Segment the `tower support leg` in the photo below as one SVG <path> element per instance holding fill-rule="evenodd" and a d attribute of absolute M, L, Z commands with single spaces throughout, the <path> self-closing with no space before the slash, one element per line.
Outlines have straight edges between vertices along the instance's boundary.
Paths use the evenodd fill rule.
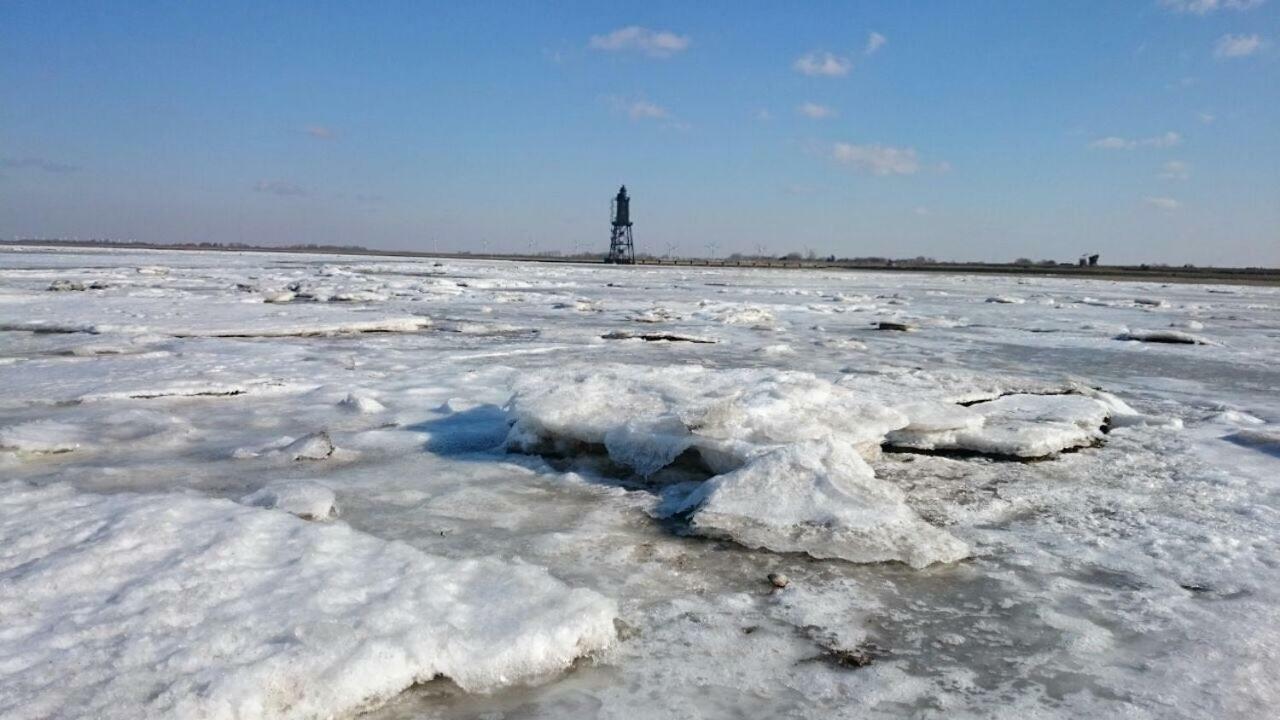
<path fill-rule="evenodd" d="M 610 249 L 605 262 L 615 264 L 635 264 L 632 230 L 630 225 L 614 225 L 612 231 Z"/>

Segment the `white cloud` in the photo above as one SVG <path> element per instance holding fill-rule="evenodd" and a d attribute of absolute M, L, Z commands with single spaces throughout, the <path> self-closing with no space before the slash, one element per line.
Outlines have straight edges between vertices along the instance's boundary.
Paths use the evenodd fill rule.
<path fill-rule="evenodd" d="M 821 119 L 833 117 L 838 113 L 830 107 L 810 102 L 805 102 L 797 108 L 797 112 L 811 119 Z"/>
<path fill-rule="evenodd" d="M 1206 15 L 1222 9 L 1227 9 L 1240 11 L 1247 10 L 1261 5 L 1265 0 L 1161 0 L 1161 5 L 1174 12 L 1199 15 Z"/>
<path fill-rule="evenodd" d="M 1163 134 L 1146 138 L 1134 139 L 1112 136 L 1097 139 L 1090 143 L 1089 147 L 1096 149 L 1127 150 L 1142 147 L 1156 147 L 1161 148 L 1179 146 L 1182 142 L 1181 134 L 1171 131 Z"/>
<path fill-rule="evenodd" d="M 883 35 L 877 32 L 871 32 L 868 37 L 863 54 L 870 56 L 876 52 L 887 43 L 887 38 Z"/>
<path fill-rule="evenodd" d="M 920 164 L 915 148 L 900 148 L 875 144 L 867 145 L 857 145 L 846 143 L 836 143 L 832 146 L 831 157 L 837 162 L 881 176 L 894 175 L 911 175 L 919 172 Z"/>
<path fill-rule="evenodd" d="M 334 137 L 334 133 L 332 129 L 326 126 L 314 125 L 308 125 L 301 130 L 306 134 L 317 139 L 330 139 Z"/>
<path fill-rule="evenodd" d="M 913 209 L 913 213 L 918 216 L 924 217 L 932 215 L 932 211 L 928 208 L 924 206 L 918 206 Z"/>
<path fill-rule="evenodd" d="M 768 122 L 772 120 L 773 116 L 771 112 L 767 109 L 763 108 L 755 112 L 754 116 L 757 121 L 764 122 Z"/>
<path fill-rule="evenodd" d="M 1214 122 L 1216 118 L 1213 114 L 1205 112 L 1200 112 L 1197 117 L 1200 122 L 1205 125 L 1209 125 Z"/>
<path fill-rule="evenodd" d="M 852 61 L 845 57 L 837 56 L 829 52 L 811 52 L 796 59 L 793 64 L 793 69 L 805 75 L 812 76 L 842 77 L 848 74 L 853 67 Z"/>
<path fill-rule="evenodd" d="M 1180 203 L 1175 199 L 1167 197 L 1149 197 L 1144 198 L 1144 202 L 1149 206 L 1164 210 L 1175 210 L 1180 207 Z"/>
<path fill-rule="evenodd" d="M 595 35 L 590 38 L 589 47 L 598 50 L 615 52 L 624 51 L 633 51 L 657 58 L 666 58 L 685 50 L 691 45 L 691 39 L 687 36 L 678 35 L 669 31 L 656 31 L 638 26 L 628 26 L 603 35 Z"/>
<path fill-rule="evenodd" d="M 1260 36 L 1256 34 L 1248 35 L 1238 35 L 1226 34 L 1219 38 L 1215 45 L 1214 56 L 1221 59 L 1236 58 L 1251 56 L 1261 50 L 1264 44 Z"/>
<path fill-rule="evenodd" d="M 1163 164 L 1161 171 L 1158 176 L 1162 179 L 1171 180 L 1187 180 L 1190 176 L 1190 166 L 1184 162 L 1175 160 L 1171 160 Z"/>

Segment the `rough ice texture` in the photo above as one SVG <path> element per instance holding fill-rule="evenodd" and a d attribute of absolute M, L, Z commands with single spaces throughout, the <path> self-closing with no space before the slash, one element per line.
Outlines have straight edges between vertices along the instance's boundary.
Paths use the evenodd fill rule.
<path fill-rule="evenodd" d="M 296 480 L 272 483 L 240 499 L 241 504 L 257 507 L 282 510 L 306 520 L 315 520 L 324 521 L 338 516 L 339 510 L 333 490 L 318 482 L 303 480 Z"/>
<path fill-rule="evenodd" d="M 603 446 L 611 459 L 647 477 L 691 450 L 717 476 L 707 481 L 672 511 L 690 513 L 692 529 L 709 535 L 730 537 L 745 545 L 864 562 L 898 560 L 916 567 L 959 559 L 969 554 L 965 544 L 918 517 L 895 487 L 876 478 L 863 456 L 875 456 L 886 432 L 906 425 L 905 416 L 807 373 L 769 370 L 712 370 L 696 366 L 656 369 L 628 366 L 609 366 L 534 377 L 521 384 L 510 405 L 516 421 L 508 437 L 508 449 L 529 452 L 573 452 L 587 446 Z"/>
<path fill-rule="evenodd" d="M 88 438 L 85 428 L 76 424 L 47 420 L 38 420 L 0 428 L 0 449 L 40 454 L 70 452 L 80 447 Z"/>
<path fill-rule="evenodd" d="M 995 399 L 1003 395 L 1014 393 L 1046 394 L 1077 391 L 1076 383 L 1043 378 L 957 369 L 928 369 L 882 365 L 878 366 L 858 366 L 846 369 L 846 374 L 839 378 L 837 384 L 876 401 L 896 407 L 910 402 L 937 401 L 952 403 L 969 403 Z"/>
<path fill-rule="evenodd" d="M 19 483 L 0 485 L 0 716 L 7 718 L 309 718 L 342 716 L 379 703 L 415 683 L 444 675 L 468 690 L 485 690 L 563 670 L 575 657 L 609 646 L 614 636 L 614 604 L 591 591 L 568 588 L 538 567 L 489 559 L 458 561 L 429 556 L 404 544 L 384 541 L 339 525 L 316 525 L 279 513 L 188 495 L 84 494 L 59 485 L 38 489 Z"/>
<path fill-rule="evenodd" d="M 755 369 L 713 370 L 694 365 L 663 368 L 610 365 L 537 375 L 518 384 L 510 406 L 516 421 L 508 438 L 509 450 L 538 451 L 573 443 L 604 446 L 612 458 L 646 476 L 660 470 L 685 451 L 693 448 L 713 472 L 729 472 L 760 453 L 784 444 L 827 437 L 860 449 L 872 457 L 885 433 L 907 423 L 900 413 L 804 372 Z"/>
<path fill-rule="evenodd" d="M 845 445 L 827 440 L 792 444 L 773 450 L 738 470 L 708 480 L 688 498 L 682 510 L 695 511 L 691 525 L 705 535 L 729 537 L 744 545 L 780 551 L 802 551 L 819 558 L 840 558 L 856 562 L 899 561 L 918 568 L 934 563 L 956 561 L 969 555 L 969 548 L 961 541 L 921 519 L 906 503 L 904 494 L 895 486 L 876 478 L 872 470 L 857 452 Z"/>

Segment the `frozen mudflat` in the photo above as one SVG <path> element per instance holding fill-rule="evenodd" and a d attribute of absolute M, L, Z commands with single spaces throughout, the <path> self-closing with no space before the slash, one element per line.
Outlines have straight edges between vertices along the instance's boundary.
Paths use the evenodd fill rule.
<path fill-rule="evenodd" d="M 588 266 L 284 254 L 4 249 L 0 258 L 0 717 L 562 718 L 779 717 L 994 717 L 1263 718 L 1280 706 L 1280 394 L 1280 293 L 1274 288 L 888 273 Z"/>

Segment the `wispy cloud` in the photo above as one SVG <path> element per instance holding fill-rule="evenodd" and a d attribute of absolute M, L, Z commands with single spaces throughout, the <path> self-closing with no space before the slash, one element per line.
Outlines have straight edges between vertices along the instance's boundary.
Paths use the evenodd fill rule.
<path fill-rule="evenodd" d="M 624 115 L 633 121 L 642 122 L 658 122 L 662 128 L 681 131 L 688 131 L 691 126 L 682 120 L 668 108 L 643 97 L 605 96 L 601 98 L 615 113 Z"/>
<path fill-rule="evenodd" d="M 1162 179 L 1171 180 L 1186 180 L 1190 178 L 1190 166 L 1185 162 L 1174 160 L 1164 163 L 1158 176 Z"/>
<path fill-rule="evenodd" d="M 282 180 L 260 180 L 254 184 L 253 188 L 256 192 L 260 192 L 280 196 L 293 197 L 304 196 L 308 194 L 307 190 L 295 183 Z"/>
<path fill-rule="evenodd" d="M 691 43 L 690 37 L 679 35 L 669 31 L 657 31 L 634 25 L 615 30 L 607 34 L 592 36 L 589 41 L 589 47 L 596 50 L 615 52 L 638 52 L 654 58 L 668 58 L 687 49 Z"/>
<path fill-rule="evenodd" d="M 1215 44 L 1214 51 L 1214 57 L 1221 59 L 1226 59 L 1246 57 L 1256 54 L 1263 48 L 1264 42 L 1258 34 L 1244 35 L 1238 35 L 1226 34 L 1219 38 Z"/>
<path fill-rule="evenodd" d="M 1197 117 L 1200 122 L 1205 125 L 1209 125 L 1213 123 L 1216 119 L 1215 115 L 1207 112 L 1198 113 Z"/>
<path fill-rule="evenodd" d="M 754 113 L 754 116 L 757 121 L 764 122 L 768 122 L 772 120 L 773 116 L 771 112 L 766 108 L 761 108 Z"/>
<path fill-rule="evenodd" d="M 888 42 L 888 38 L 877 32 L 871 32 L 868 37 L 864 50 L 864 54 L 869 56 L 875 53 Z"/>
<path fill-rule="evenodd" d="M 897 175 L 912 175 L 920 171 L 920 162 L 915 148 L 884 146 L 878 144 L 860 145 L 845 143 L 835 143 L 831 148 L 830 154 L 832 159 L 838 163 L 880 176 Z"/>
<path fill-rule="evenodd" d="M 1178 209 L 1181 203 L 1175 199 L 1169 197 L 1149 196 L 1144 198 L 1145 204 L 1151 207 L 1170 211 Z"/>
<path fill-rule="evenodd" d="M 634 100 L 627 106 L 626 111 L 629 117 L 634 120 L 643 119 L 665 119 L 670 117 L 670 113 L 666 108 L 651 102 L 643 100 Z"/>
<path fill-rule="evenodd" d="M 806 117 L 813 119 L 822 119 L 835 117 L 837 113 L 830 107 L 811 102 L 806 102 L 797 107 L 797 112 Z"/>
<path fill-rule="evenodd" d="M 854 66 L 849 58 L 838 56 L 829 52 L 811 52 L 796 59 L 792 66 L 795 71 L 808 76 L 842 77 L 848 74 Z"/>
<path fill-rule="evenodd" d="M 59 174 L 75 172 L 81 169 L 79 166 L 61 163 L 34 156 L 23 156 L 19 157 L 7 156 L 0 158 L 0 169 L 33 170 Z"/>
<path fill-rule="evenodd" d="M 1264 0 L 1161 0 L 1161 5 L 1174 12 L 1198 15 L 1207 15 L 1225 9 L 1240 11 L 1252 9 L 1263 4 Z"/>
<path fill-rule="evenodd" d="M 1112 136 L 1095 139 L 1088 146 L 1095 149 L 1120 150 L 1128 150 L 1140 147 L 1155 147 L 1159 148 L 1179 146 L 1183 140 L 1180 134 L 1171 130 L 1163 134 L 1146 138 L 1134 139 Z"/>
<path fill-rule="evenodd" d="M 309 125 L 302 128 L 302 132 L 313 138 L 325 140 L 331 139 L 335 137 L 335 133 L 330 127 L 319 125 Z"/>

